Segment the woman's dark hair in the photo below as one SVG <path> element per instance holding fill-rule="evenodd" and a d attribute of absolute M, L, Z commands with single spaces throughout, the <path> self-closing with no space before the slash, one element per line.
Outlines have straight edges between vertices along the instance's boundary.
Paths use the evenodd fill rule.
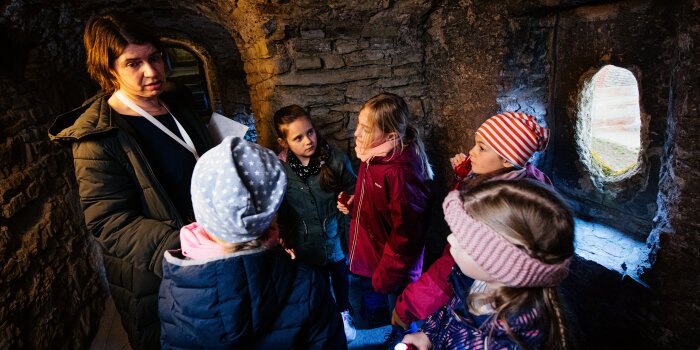
<path fill-rule="evenodd" d="M 112 92 L 119 89 L 113 70 L 113 65 L 115 61 L 129 44 L 143 45 L 152 44 L 157 50 L 162 51 L 161 42 L 152 30 L 143 24 L 125 16 L 113 15 L 98 16 L 90 18 L 85 26 L 84 37 L 84 42 L 86 53 L 86 62 L 88 74 L 107 92 Z"/>
<path fill-rule="evenodd" d="M 330 161 L 332 156 L 330 148 L 324 138 L 317 133 L 317 144 L 315 157 L 319 157 L 323 163 L 320 168 L 320 185 L 323 190 L 329 192 L 339 192 L 342 188 L 342 184 L 339 177 L 330 167 Z M 274 114 L 273 119 L 274 124 L 278 137 L 286 140 L 287 134 L 287 125 L 300 118 L 307 118 L 313 126 L 313 122 L 310 117 L 309 113 L 303 108 L 297 105 L 290 105 L 280 109 Z"/>

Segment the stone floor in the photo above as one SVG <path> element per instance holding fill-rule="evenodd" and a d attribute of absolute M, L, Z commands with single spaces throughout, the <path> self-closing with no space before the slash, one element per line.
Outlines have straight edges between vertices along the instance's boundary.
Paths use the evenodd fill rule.
<path fill-rule="evenodd" d="M 111 298 L 105 303 L 105 311 L 101 320 L 98 331 L 90 346 L 90 350 L 131 350 L 128 341 L 126 333 L 121 325 L 121 321 Z M 385 336 L 391 331 L 391 327 L 387 325 L 379 328 L 364 330 L 358 330 L 357 338 L 348 345 L 349 349 L 366 350 L 383 349 L 383 344 L 385 340 Z"/>

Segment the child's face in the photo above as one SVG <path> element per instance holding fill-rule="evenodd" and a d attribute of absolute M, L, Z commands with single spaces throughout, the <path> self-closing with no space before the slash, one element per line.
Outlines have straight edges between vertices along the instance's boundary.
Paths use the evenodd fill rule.
<path fill-rule="evenodd" d="M 494 278 L 487 272 L 482 269 L 469 255 L 465 250 L 460 247 L 454 234 L 450 234 L 447 238 L 448 243 L 451 245 L 450 252 L 454 259 L 456 264 L 465 275 L 477 280 L 488 282 L 496 282 Z"/>
<path fill-rule="evenodd" d="M 384 135 L 380 128 L 376 125 L 371 125 L 367 109 L 362 109 L 359 114 L 358 119 L 358 124 L 354 134 L 356 144 L 366 148 L 374 147 L 384 142 Z"/>
<path fill-rule="evenodd" d="M 473 172 L 477 174 L 485 174 L 508 167 L 512 167 L 512 164 L 505 160 L 488 145 L 479 134 L 475 134 L 475 145 L 469 152 Z"/>
<path fill-rule="evenodd" d="M 297 157 L 304 165 L 308 165 L 309 160 L 315 153 L 317 145 L 317 137 L 316 132 L 310 120 L 305 117 L 301 117 L 288 124 L 287 127 L 286 137 L 284 141 L 286 145 Z"/>

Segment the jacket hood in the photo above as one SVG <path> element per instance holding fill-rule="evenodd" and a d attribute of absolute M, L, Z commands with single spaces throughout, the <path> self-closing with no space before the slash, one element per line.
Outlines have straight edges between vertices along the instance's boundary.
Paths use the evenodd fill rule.
<path fill-rule="evenodd" d="M 251 339 L 264 332 L 277 317 L 289 294 L 295 275 L 292 262 L 279 246 L 269 248 L 263 247 L 206 260 L 187 260 L 182 257 L 179 250 L 166 252 L 164 266 L 164 278 L 161 288 L 160 314 L 166 327 L 177 319 L 179 338 L 184 344 L 171 344 L 176 346 L 202 342 L 204 338 L 209 344 L 208 348 L 216 348 L 224 344 L 244 346 Z M 190 343 L 188 339 L 197 339 Z"/>
<path fill-rule="evenodd" d="M 109 94 L 101 92 L 86 101 L 79 107 L 66 113 L 59 115 L 49 129 L 49 136 L 51 140 L 70 141 L 79 140 L 90 135 L 107 132 L 116 128 L 111 117 L 111 110 L 107 102 Z"/>

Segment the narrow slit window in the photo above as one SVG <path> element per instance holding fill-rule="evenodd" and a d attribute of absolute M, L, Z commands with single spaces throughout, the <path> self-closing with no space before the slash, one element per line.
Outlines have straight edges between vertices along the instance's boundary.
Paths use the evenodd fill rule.
<path fill-rule="evenodd" d="M 590 149 L 593 161 L 604 177 L 614 177 L 624 174 L 634 168 L 638 161 L 640 150 L 640 133 L 641 123 L 639 101 L 639 91 L 636 78 L 629 70 L 611 65 L 606 65 L 592 77 L 592 100 L 590 113 L 591 123 L 591 140 Z"/>

